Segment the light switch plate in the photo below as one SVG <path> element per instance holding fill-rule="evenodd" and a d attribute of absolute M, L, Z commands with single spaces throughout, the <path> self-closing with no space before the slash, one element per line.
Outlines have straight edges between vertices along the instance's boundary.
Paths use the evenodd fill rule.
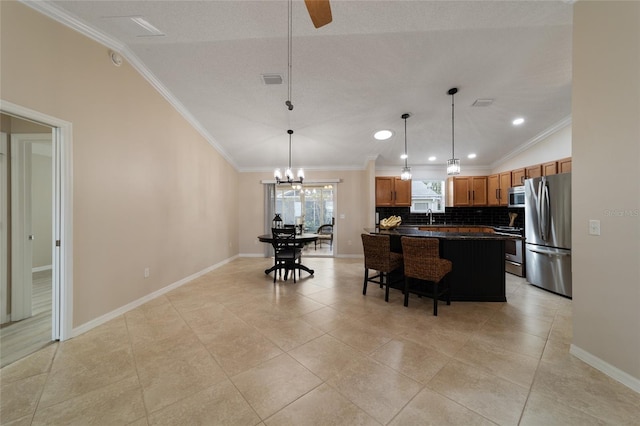
<path fill-rule="evenodd" d="M 594 235 L 599 236 L 601 232 L 600 231 L 600 221 L 598 220 L 589 220 L 589 235 Z"/>

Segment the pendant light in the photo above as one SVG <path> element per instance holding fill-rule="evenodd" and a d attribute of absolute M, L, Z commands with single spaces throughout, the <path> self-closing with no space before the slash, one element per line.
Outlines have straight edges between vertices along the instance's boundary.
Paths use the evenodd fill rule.
<path fill-rule="evenodd" d="M 287 132 L 289 136 L 289 157 L 288 166 L 285 172 L 284 180 L 279 167 L 274 171 L 274 175 L 277 184 L 286 183 L 296 187 L 296 189 L 300 189 L 304 179 L 304 172 L 302 168 L 298 169 L 297 178 L 295 181 L 291 166 L 291 143 L 293 130 L 289 129 Z M 287 77 L 288 91 L 287 95 L 288 97 L 285 103 L 288 111 L 292 111 L 294 107 L 291 101 L 291 89 L 292 85 L 291 81 L 292 61 L 292 0 L 289 0 L 288 5 L 288 64 Z"/>
<path fill-rule="evenodd" d="M 287 132 L 289 136 L 289 157 L 288 166 L 285 171 L 284 180 L 279 168 L 275 169 L 274 175 L 277 184 L 285 183 L 290 184 L 302 184 L 304 179 L 304 172 L 302 168 L 298 169 L 297 177 L 298 179 L 294 181 L 294 177 L 291 166 L 291 145 L 293 130 L 289 129 Z"/>
<path fill-rule="evenodd" d="M 454 132 L 454 95 L 458 92 L 458 88 L 451 88 L 448 92 L 449 95 L 451 95 L 452 103 L 452 157 L 447 162 L 447 175 L 456 175 L 460 174 L 460 160 L 455 157 Z"/>
<path fill-rule="evenodd" d="M 404 113 L 401 117 L 404 121 L 405 144 L 404 155 L 403 155 L 405 162 L 404 168 L 402 169 L 401 176 L 401 180 L 411 180 L 412 175 L 411 174 L 411 168 L 407 164 L 408 153 L 407 148 L 407 127 L 406 120 L 410 117 L 410 113 Z"/>

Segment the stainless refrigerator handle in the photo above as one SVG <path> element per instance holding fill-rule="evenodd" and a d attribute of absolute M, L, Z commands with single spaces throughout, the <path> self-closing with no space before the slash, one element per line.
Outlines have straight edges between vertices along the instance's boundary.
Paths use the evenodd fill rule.
<path fill-rule="evenodd" d="M 528 250 L 535 253 L 552 256 L 570 256 L 570 253 L 565 253 L 552 251 L 540 250 L 529 248 Z"/>
<path fill-rule="evenodd" d="M 541 180 L 538 184 L 537 194 L 536 201 L 537 219 L 538 235 L 539 236 L 544 240 L 544 236 L 542 233 L 542 213 L 541 209 L 542 193 L 542 184 Z"/>
<path fill-rule="evenodd" d="M 544 196 L 542 201 L 544 204 L 544 213 L 543 236 L 543 240 L 546 241 L 549 239 L 551 218 L 550 217 L 550 207 L 549 188 L 547 184 L 545 179 L 543 179 L 543 192 Z"/>

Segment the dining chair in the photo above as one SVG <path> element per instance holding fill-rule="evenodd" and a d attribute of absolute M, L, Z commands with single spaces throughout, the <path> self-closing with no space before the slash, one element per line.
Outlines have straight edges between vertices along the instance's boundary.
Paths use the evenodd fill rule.
<path fill-rule="evenodd" d="M 302 250 L 300 246 L 295 242 L 296 231 L 295 227 L 287 227 L 283 228 L 272 228 L 272 244 L 275 254 L 274 258 L 276 268 L 274 271 L 274 284 L 276 281 L 276 275 L 279 274 L 282 276 L 282 269 L 285 269 L 284 280 L 287 280 L 289 271 L 292 272 L 294 283 L 296 282 L 296 277 L 295 273 L 296 267 L 296 263 L 301 264 Z"/>
<path fill-rule="evenodd" d="M 446 303 L 450 306 L 451 289 L 447 277 L 452 268 L 452 261 L 439 257 L 439 240 L 434 238 L 410 237 L 402 236 L 401 243 L 403 252 L 405 284 L 404 289 L 404 306 L 407 307 L 410 293 L 433 298 L 433 315 L 437 317 L 438 305 L 438 300 L 441 296 L 446 295 Z"/>
<path fill-rule="evenodd" d="M 365 234 L 361 234 L 364 252 L 364 262 L 365 270 L 363 290 L 363 295 L 366 295 L 368 282 L 379 284 L 381 288 L 386 286 L 385 295 L 385 301 L 388 302 L 389 298 L 389 287 L 397 281 L 390 282 L 391 273 L 403 267 L 403 254 L 392 252 L 390 248 L 390 237 L 387 235 Z M 377 274 L 369 277 L 369 269 L 377 271 Z"/>
<path fill-rule="evenodd" d="M 318 239 L 314 243 L 314 249 L 317 249 L 317 244 L 322 245 L 322 242 L 328 242 L 331 250 L 332 249 L 333 235 L 333 224 L 324 224 L 319 227 L 316 232 L 318 235 Z"/>

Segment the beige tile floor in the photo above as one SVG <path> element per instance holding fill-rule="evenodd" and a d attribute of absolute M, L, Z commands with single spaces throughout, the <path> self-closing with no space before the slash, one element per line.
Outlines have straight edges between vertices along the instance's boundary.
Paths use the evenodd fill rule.
<path fill-rule="evenodd" d="M 568 354 L 571 333 L 571 301 L 530 286 L 523 280 L 507 274 L 507 303 L 455 303 L 440 306 L 439 317 L 432 317 L 430 300 L 412 297 L 408 308 L 403 307 L 401 293 L 393 290 L 388 304 L 384 302 L 384 291 L 371 285 L 366 296 L 361 295 L 362 259 L 306 258 L 304 262 L 316 270 L 314 278 L 304 274 L 295 286 L 292 281 L 274 283 L 263 272 L 271 260 L 242 258 L 69 341 L 54 344 L 0 370 L 1 390 L 0 422 L 4 425 L 85 425 L 89 424 L 174 425 L 427 425 L 623 425 L 640 424 L 640 396 Z"/>

